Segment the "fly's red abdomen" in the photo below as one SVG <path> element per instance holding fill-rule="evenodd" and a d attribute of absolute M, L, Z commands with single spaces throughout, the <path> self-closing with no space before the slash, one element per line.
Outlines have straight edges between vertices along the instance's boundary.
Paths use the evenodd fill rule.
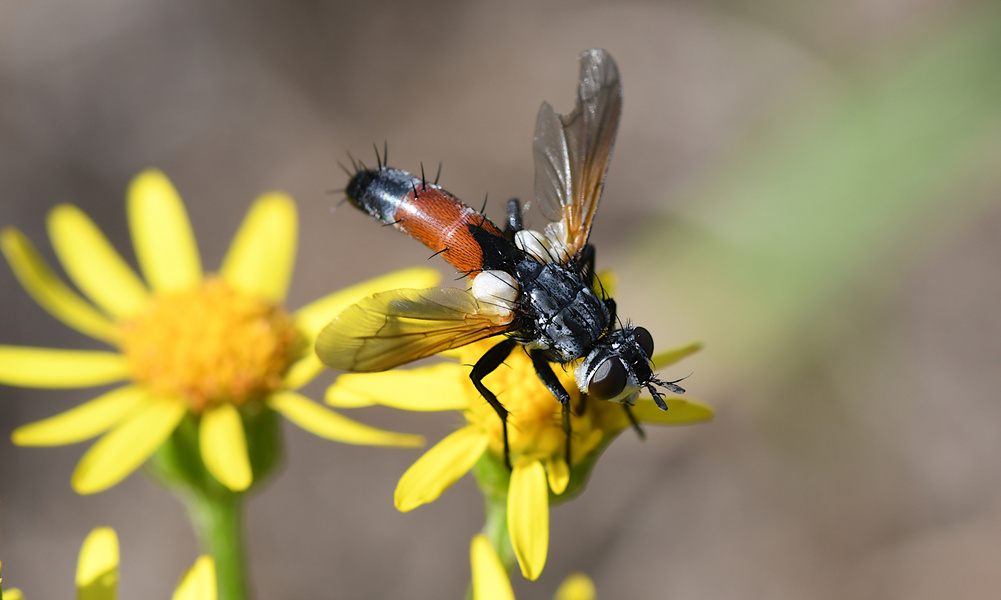
<path fill-rule="evenodd" d="M 425 182 L 405 171 L 394 169 L 382 168 L 358 172 L 349 182 L 346 193 L 350 202 L 385 224 L 389 224 L 423 243 L 463 273 L 474 275 L 483 270 L 492 269 L 513 270 L 517 251 L 499 229 L 483 216 L 440 187 Z"/>

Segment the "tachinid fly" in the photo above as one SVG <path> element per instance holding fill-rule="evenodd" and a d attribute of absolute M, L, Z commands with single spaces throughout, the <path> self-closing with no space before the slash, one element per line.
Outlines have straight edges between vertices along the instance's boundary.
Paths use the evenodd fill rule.
<path fill-rule="evenodd" d="M 587 242 L 601 193 L 621 113 L 622 94 L 618 70 L 609 53 L 595 48 L 581 54 L 575 110 L 559 115 L 544 101 L 537 119 L 534 142 L 536 200 L 549 223 L 542 232 L 524 229 L 519 201 L 508 201 L 508 221 L 503 230 L 440 187 L 410 173 L 384 166 L 356 171 L 345 190 L 348 200 L 356 207 L 424 243 L 472 280 L 469 289 L 443 287 L 420 290 L 402 289 L 375 294 L 348 308 L 322 330 L 315 345 L 318 355 L 327 366 L 350 371 L 381 371 L 491 336 L 506 336 L 473 365 L 470 376 L 474 385 L 504 421 L 505 461 L 508 453 L 506 409 L 482 381 L 520 344 L 528 353 L 540 379 L 564 407 L 563 429 L 569 433 L 569 397 L 549 363 L 567 364 L 583 359 L 573 371 L 580 391 L 595 399 L 622 402 L 627 412 L 642 388 L 648 389 L 661 409 L 668 409 L 656 385 L 679 394 L 685 392 L 674 383 L 655 378 L 652 368 L 653 339 L 645 328 L 617 324 L 615 302 L 594 285 L 595 251 Z"/>

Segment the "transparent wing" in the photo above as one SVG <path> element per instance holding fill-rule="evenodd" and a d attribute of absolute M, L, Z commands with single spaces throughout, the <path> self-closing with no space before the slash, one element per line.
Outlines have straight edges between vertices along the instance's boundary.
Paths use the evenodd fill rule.
<path fill-rule="evenodd" d="M 469 291 L 457 288 L 438 287 L 427 289 L 399 289 L 374 294 L 347 308 L 320 332 L 315 346 L 317 354 L 323 363 L 337 369 L 366 372 L 385 370 L 507 331 L 512 316 L 502 317 L 478 313 L 479 303 Z"/>
<path fill-rule="evenodd" d="M 622 94 L 618 70 L 611 56 L 605 50 L 593 49 L 580 54 L 580 71 L 575 109 L 568 115 L 558 115 L 549 104 L 544 102 L 538 115 L 534 139 L 535 175 L 535 197 L 544 215 L 550 221 L 563 223 L 569 257 L 585 247 L 599 201 L 621 114 Z"/>

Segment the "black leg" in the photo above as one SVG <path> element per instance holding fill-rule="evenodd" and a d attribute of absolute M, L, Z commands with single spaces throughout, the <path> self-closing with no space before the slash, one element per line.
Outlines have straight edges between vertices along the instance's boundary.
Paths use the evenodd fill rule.
<path fill-rule="evenodd" d="M 596 280 L 595 277 L 596 253 L 594 246 L 588 243 L 583 249 L 581 254 L 580 263 L 583 273 L 584 280 L 595 289 Z M 614 324 L 616 320 L 616 306 L 615 301 L 611 298 L 602 298 L 609 311 L 611 317 L 609 322 Z M 598 288 L 599 296 L 605 296 L 605 290 Z"/>
<path fill-rule="evenodd" d="M 584 281 L 593 287 L 594 283 L 596 256 L 596 252 L 594 246 L 590 244 L 586 244 L 581 253 L 580 263 L 584 277 Z"/>
<path fill-rule="evenodd" d="M 568 407 L 571 399 L 569 394 L 565 389 L 553 371 L 549 363 L 541 350 L 531 350 L 529 353 L 533 363 L 536 373 L 542 382 L 563 406 Z"/>
<path fill-rule="evenodd" d="M 631 424 L 632 428 L 636 431 L 638 435 L 641 440 L 645 440 L 645 433 L 639 424 L 632 411 L 631 406 L 627 404 L 622 405 Z"/>
<path fill-rule="evenodd" d="M 609 312 L 610 316 L 609 324 L 610 323 L 610 327 L 614 328 L 617 316 L 617 306 L 615 301 L 611 298 L 605 298 L 604 302 Z"/>
<path fill-rule="evenodd" d="M 508 221 L 505 230 L 505 234 L 508 239 L 513 241 L 515 233 L 523 229 L 522 213 L 520 203 L 518 199 L 512 197 L 507 204 Z"/>
<path fill-rule="evenodd" d="M 507 419 L 508 411 L 499 401 L 494 393 L 493 393 L 483 385 L 482 379 L 501 365 L 519 343 L 512 339 L 507 339 L 490 348 L 476 363 L 470 373 L 470 378 L 474 386 L 481 394 L 495 411 L 502 422 L 504 454 L 505 465 L 511 470 L 508 438 Z"/>
<path fill-rule="evenodd" d="M 553 371 L 549 363 L 540 350 L 533 350 L 529 353 L 538 376 L 543 383 L 557 399 L 560 403 L 562 408 L 562 428 L 566 438 L 565 459 L 569 468 L 571 459 L 570 448 L 571 433 L 570 414 L 570 396 Z"/>

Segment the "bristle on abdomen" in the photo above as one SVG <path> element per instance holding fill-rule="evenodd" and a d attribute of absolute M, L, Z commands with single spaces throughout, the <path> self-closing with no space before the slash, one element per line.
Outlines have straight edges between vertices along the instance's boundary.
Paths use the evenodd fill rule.
<path fill-rule="evenodd" d="M 511 245 L 497 227 L 485 217 L 437 185 L 430 184 L 403 170 L 386 168 L 359 171 L 351 178 L 346 189 L 346 195 L 352 204 L 385 224 L 390 225 L 420 241 L 464 274 L 474 275 L 485 269 L 502 269 L 513 266 L 515 258 L 511 253 Z"/>

